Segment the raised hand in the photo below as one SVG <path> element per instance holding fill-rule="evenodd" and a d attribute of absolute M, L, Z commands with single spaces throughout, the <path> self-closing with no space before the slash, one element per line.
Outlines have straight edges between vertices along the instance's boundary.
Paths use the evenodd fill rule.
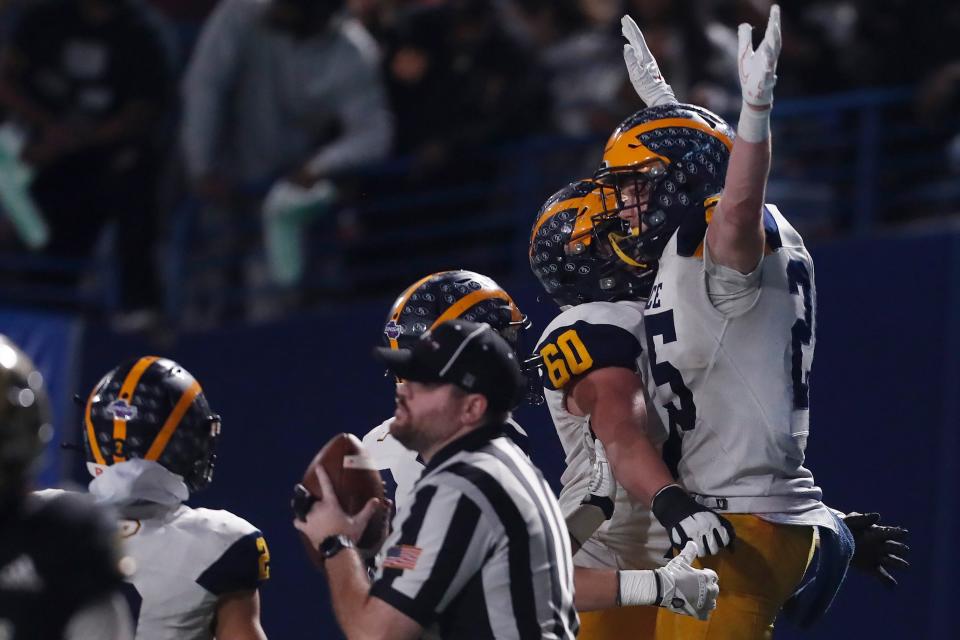
<path fill-rule="evenodd" d="M 624 45 L 623 55 L 631 82 L 638 95 L 648 107 L 666 104 L 677 104 L 677 100 L 671 87 L 664 80 L 655 59 L 650 51 L 636 22 L 629 15 L 623 15 L 621 22 L 623 35 L 627 40 L 629 44 Z"/>

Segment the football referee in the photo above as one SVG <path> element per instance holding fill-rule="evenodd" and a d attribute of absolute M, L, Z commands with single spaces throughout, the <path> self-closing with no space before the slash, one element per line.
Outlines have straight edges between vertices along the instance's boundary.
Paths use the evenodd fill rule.
<path fill-rule="evenodd" d="M 337 620 L 348 638 L 418 639 L 428 627 L 449 639 L 573 639 L 580 625 L 573 604 L 571 553 L 567 533 L 556 499 L 541 474 L 503 432 L 503 426 L 525 387 L 522 372 L 509 345 L 487 325 L 454 319 L 425 334 L 411 350 L 377 349 L 377 355 L 404 384 L 398 386 L 392 435 L 405 446 L 418 452 L 427 463 L 409 506 L 395 516 L 393 532 L 384 544 L 386 555 L 377 579 L 370 585 L 363 562 L 352 546 L 376 508 L 375 499 L 356 517 L 345 516 L 336 499 L 317 499 L 305 522 L 295 522 L 325 557 L 325 570 Z M 329 479 L 319 466 L 317 473 L 325 497 L 334 495 Z"/>

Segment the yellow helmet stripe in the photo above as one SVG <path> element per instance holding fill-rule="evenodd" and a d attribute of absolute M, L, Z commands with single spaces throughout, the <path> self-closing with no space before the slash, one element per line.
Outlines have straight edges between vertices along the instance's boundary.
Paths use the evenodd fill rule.
<path fill-rule="evenodd" d="M 96 463 L 105 466 L 106 462 L 101 452 L 97 441 L 96 434 L 91 417 L 91 410 L 93 398 L 96 392 L 96 388 L 89 396 L 86 405 L 84 415 L 84 419 L 87 431 L 87 437 L 90 449 Z"/>
<path fill-rule="evenodd" d="M 141 357 L 130 370 L 122 383 L 119 393 L 118 398 L 124 401 L 128 404 L 132 404 L 133 396 L 136 388 L 143 374 L 149 366 L 160 358 L 154 356 Z M 114 441 L 125 441 L 127 434 L 127 424 L 126 420 L 115 418 L 113 422 L 113 435 Z M 125 461 L 125 457 L 118 455 L 115 450 L 113 457 L 113 463 Z"/>
<path fill-rule="evenodd" d="M 730 150 L 732 150 L 733 140 L 722 134 L 708 125 L 692 120 L 684 118 L 668 118 L 666 119 L 656 120 L 642 124 L 628 130 L 629 135 L 638 135 L 656 129 L 667 127 L 690 128 L 699 130 L 715 138 L 721 142 Z"/>
<path fill-rule="evenodd" d="M 431 330 L 437 326 L 448 320 L 454 319 L 459 317 L 471 307 L 483 301 L 491 299 L 500 299 L 512 304 L 514 310 L 512 313 L 512 320 L 519 321 L 522 317 L 518 309 L 508 294 L 502 290 L 498 289 L 480 289 L 469 294 L 458 301 L 441 314 L 431 326 Z"/>
<path fill-rule="evenodd" d="M 567 203 L 576 200 L 582 200 L 582 197 L 575 196 L 568 199 L 559 201 L 552 207 L 541 215 L 536 222 L 531 233 L 530 242 L 530 250 L 532 253 L 533 241 L 542 226 L 554 215 L 560 211 L 571 208 L 568 206 L 564 207 L 562 203 Z"/>
<path fill-rule="evenodd" d="M 170 415 L 168 416 L 156 438 L 145 456 L 146 460 L 156 461 L 162 454 L 173 434 L 181 422 L 183 417 L 195 398 L 201 393 L 201 387 L 197 381 L 193 381 L 191 385 L 184 393 L 178 401 Z"/>
<path fill-rule="evenodd" d="M 398 321 L 411 295 L 420 285 L 441 272 L 437 272 L 428 275 L 422 278 L 406 289 L 396 301 L 390 315 L 391 320 Z M 391 349 L 399 349 L 398 340 L 393 338 L 388 338 L 389 345 Z"/>
<path fill-rule="evenodd" d="M 705 215 L 705 219 L 708 225 L 711 223 L 713 214 L 720 199 L 720 195 L 715 195 L 704 199 Z M 701 241 L 694 253 L 694 257 L 702 259 L 704 256 L 704 248 L 705 239 Z"/>

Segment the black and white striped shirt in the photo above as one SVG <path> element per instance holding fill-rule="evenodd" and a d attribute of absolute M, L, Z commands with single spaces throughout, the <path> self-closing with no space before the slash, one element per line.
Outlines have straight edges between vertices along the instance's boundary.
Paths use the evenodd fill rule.
<path fill-rule="evenodd" d="M 573 604 L 573 568 L 567 531 L 555 497 L 539 471 L 510 439 L 504 436 L 502 425 L 483 427 L 451 443 L 433 457 L 416 484 L 414 499 L 394 519 L 394 531 L 383 546 L 387 551 L 379 576 L 370 592 L 426 627 L 437 622 L 441 637 L 460 639 L 574 639 L 580 625 Z"/>

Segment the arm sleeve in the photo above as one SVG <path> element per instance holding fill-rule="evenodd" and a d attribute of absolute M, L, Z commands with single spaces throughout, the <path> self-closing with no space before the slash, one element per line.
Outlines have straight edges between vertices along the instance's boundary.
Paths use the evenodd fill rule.
<path fill-rule="evenodd" d="M 429 626 L 466 584 L 481 568 L 491 548 L 493 538 L 489 525 L 480 508 L 473 500 L 456 489 L 448 486 L 427 485 L 418 490 L 408 517 L 404 520 L 398 537 L 394 538 L 384 557 L 382 575 L 371 587 L 371 596 L 381 599 L 425 627 Z"/>
<path fill-rule="evenodd" d="M 349 81 L 339 88 L 336 111 L 343 132 L 334 141 L 320 149 L 307 163 L 308 168 L 313 174 L 324 175 L 348 169 L 364 163 L 374 162 L 385 157 L 389 151 L 393 135 L 393 121 L 373 51 L 366 57 L 358 50 L 349 60 Z"/>
<path fill-rule="evenodd" d="M 760 290 L 763 262 L 762 258 L 754 270 L 747 274 L 742 274 L 735 269 L 714 263 L 710 257 L 708 243 L 703 242 L 703 255 L 707 292 L 710 300 L 714 307 L 723 314 L 729 316 L 738 315 L 748 310 L 755 302 Z"/>
<path fill-rule="evenodd" d="M 183 107 L 183 118 L 181 128 L 181 144 L 189 177 L 196 178 L 211 170 L 214 165 L 216 143 L 219 138 L 225 102 L 241 62 L 241 52 L 246 32 L 253 28 L 254 18 L 245 0 L 225 0 L 219 3 L 205 25 L 190 61 L 182 83 Z"/>
<path fill-rule="evenodd" d="M 258 531 L 253 531 L 237 540 L 209 567 L 195 581 L 201 586 L 217 596 L 232 592 L 256 590 L 261 583 L 270 578 L 270 555 L 263 535 Z"/>
<path fill-rule="evenodd" d="M 545 371 L 544 386 L 551 390 L 562 390 L 574 378 L 595 370 L 608 367 L 620 367 L 636 370 L 638 358 L 642 352 L 641 342 L 635 333 L 621 326 L 607 323 L 596 323 L 578 320 L 553 330 L 543 338 L 537 348 L 537 352 L 542 358 Z"/>

